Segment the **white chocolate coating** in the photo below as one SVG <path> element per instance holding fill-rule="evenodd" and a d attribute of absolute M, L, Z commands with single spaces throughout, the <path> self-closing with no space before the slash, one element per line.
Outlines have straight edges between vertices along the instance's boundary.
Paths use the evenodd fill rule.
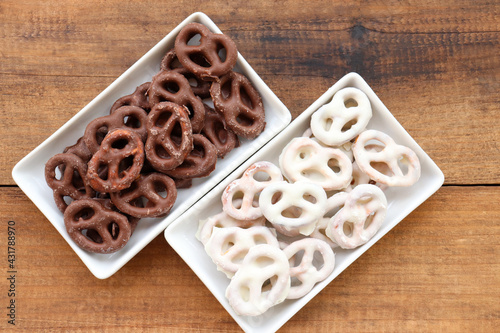
<path fill-rule="evenodd" d="M 238 315 L 247 316 L 256 316 L 262 314 L 271 307 L 284 301 L 290 289 L 290 279 L 289 266 L 287 258 L 283 251 L 276 247 L 270 245 L 263 244 L 252 247 L 244 259 L 240 269 L 235 274 L 226 290 L 225 294 L 231 306 Z"/>
<path fill-rule="evenodd" d="M 331 102 L 320 107 L 311 117 L 311 129 L 314 136 L 324 143 L 330 146 L 336 146 L 341 145 L 351 140 L 361 133 L 365 128 L 372 116 L 372 110 L 370 102 L 366 94 L 357 88 L 349 87 L 340 90 L 335 94 Z"/>
<path fill-rule="evenodd" d="M 288 294 L 287 299 L 297 299 L 307 294 L 314 286 L 318 282 L 322 281 L 332 273 L 335 266 L 335 254 L 329 245 L 325 242 L 321 240 L 312 238 L 305 238 L 292 243 L 283 250 L 289 261 L 290 265 L 290 276 L 292 279 L 292 285 Z M 323 264 L 322 267 L 317 268 L 315 264 L 315 253 L 321 254 Z M 300 284 L 294 285 L 295 278 Z M 303 253 L 299 259 L 298 253 Z"/>

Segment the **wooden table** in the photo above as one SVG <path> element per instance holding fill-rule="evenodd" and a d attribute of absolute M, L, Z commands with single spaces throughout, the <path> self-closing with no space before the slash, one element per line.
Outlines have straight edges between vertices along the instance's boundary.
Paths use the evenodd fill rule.
<path fill-rule="evenodd" d="M 392 113 L 445 173 L 445 185 L 346 270 L 282 327 L 283 332 L 475 331 L 487 332 L 500 331 L 500 80 L 500 3 L 493 1 L 358 1 L 238 1 L 214 3 L 199 1 L 64 1 L 3 0 L 0 5 L 0 121 L 2 128 L 0 182 L 0 241 L 3 253 L 0 278 L 1 331 L 14 328 L 8 322 L 9 291 L 7 245 L 9 220 L 16 223 L 15 329 L 23 331 L 239 331 L 238 325 L 160 235 L 110 279 L 98 280 L 88 270 L 55 229 L 14 183 L 10 173 L 15 164 L 81 109 L 189 14 L 202 10 L 236 42 L 242 54 L 296 117 L 330 86 L 347 73 L 355 70 L 368 82 Z"/>

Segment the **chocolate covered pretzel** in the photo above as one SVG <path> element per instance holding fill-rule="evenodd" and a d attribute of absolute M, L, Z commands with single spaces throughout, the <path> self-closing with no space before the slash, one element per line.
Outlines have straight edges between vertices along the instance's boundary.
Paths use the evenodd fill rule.
<path fill-rule="evenodd" d="M 148 112 L 151 107 L 148 96 L 147 92 L 150 86 L 150 82 L 146 82 L 137 87 L 135 91 L 132 94 L 124 96 L 118 99 L 112 106 L 109 113 L 112 113 L 122 106 L 136 106 L 141 108 Z"/>
<path fill-rule="evenodd" d="M 242 74 L 232 71 L 219 79 L 219 81 L 213 82 L 210 90 L 215 109 L 223 115 L 227 125 L 237 135 L 248 139 L 252 139 L 258 136 L 265 128 L 265 112 L 261 97 L 259 93 L 253 86 L 249 80 Z"/>
<path fill-rule="evenodd" d="M 103 207 L 98 201 L 90 199 L 83 199 L 72 202 L 64 212 L 64 222 L 69 235 L 79 247 L 90 252 L 101 253 L 113 253 L 124 247 L 130 238 L 132 232 L 130 223 L 125 216 L 119 213 Z M 86 235 L 90 232 L 90 236 Z"/>
<path fill-rule="evenodd" d="M 212 81 L 229 72 L 233 68 L 236 63 L 238 52 L 235 43 L 226 35 L 212 33 L 208 28 L 201 24 L 197 23 L 190 23 L 183 28 L 176 37 L 175 44 L 175 51 L 180 62 L 186 69 L 203 79 Z M 199 44 L 194 45 L 189 42 L 196 36 L 200 36 Z M 220 56 L 222 50 L 225 50 L 225 57 Z"/>
<path fill-rule="evenodd" d="M 189 81 L 182 74 L 171 71 L 161 71 L 154 76 L 149 91 L 149 99 L 153 105 L 157 104 L 161 102 L 168 101 L 184 106 L 189 110 L 188 114 L 191 122 L 193 133 L 199 133 L 204 126 L 205 108 L 202 100 L 193 93 Z"/>
<path fill-rule="evenodd" d="M 205 124 L 203 128 L 201 133 L 210 140 L 210 141 L 216 148 L 218 157 L 223 158 L 231 151 L 236 147 L 238 147 L 240 143 L 237 135 L 228 128 L 227 127 L 223 116 L 205 104 L 206 113 L 205 116 Z"/>

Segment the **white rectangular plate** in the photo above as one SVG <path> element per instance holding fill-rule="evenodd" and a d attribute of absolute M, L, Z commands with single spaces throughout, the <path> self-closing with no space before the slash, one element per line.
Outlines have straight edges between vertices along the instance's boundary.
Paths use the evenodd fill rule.
<path fill-rule="evenodd" d="M 203 13 L 194 13 L 188 17 L 93 100 L 51 136 L 20 161 L 12 171 L 13 179 L 67 241 L 91 272 L 98 278 L 107 278 L 117 271 L 167 227 L 171 223 L 229 174 L 290 123 L 291 115 L 289 111 L 240 54 L 234 70 L 245 74 L 260 93 L 265 109 L 267 126 L 264 131 L 254 140 L 242 140 L 240 147 L 236 148 L 223 159 L 218 159 L 215 171 L 208 177 L 194 180 L 192 188 L 179 190 L 177 200 L 169 215 L 162 219 L 142 219 L 127 245 L 118 252 L 111 254 L 93 254 L 79 248 L 69 237 L 64 226 L 63 215 L 57 208 L 52 197 L 52 191 L 45 182 L 44 173 L 45 163 L 54 155 L 62 152 L 65 147 L 74 144 L 83 133 L 88 123 L 95 118 L 109 114 L 110 107 L 118 98 L 132 93 L 136 87 L 145 82 L 149 82 L 160 69 L 160 64 L 164 54 L 173 47 L 176 36 L 185 25 L 194 22 L 202 23 L 215 33 L 222 33 L 211 19 Z"/>
<path fill-rule="evenodd" d="M 369 86 L 358 74 L 350 73 L 342 78 L 318 99 L 284 130 L 242 165 L 166 229 L 165 237 L 168 242 L 198 276 L 245 332 L 275 332 L 329 283 L 376 242 L 411 212 L 440 188 L 444 181 L 444 174 L 397 121 Z M 262 315 L 255 317 L 246 317 L 237 315 L 230 306 L 224 294 L 230 280 L 222 273 L 217 270 L 215 265 L 204 251 L 204 247 L 195 237 L 199 221 L 222 211 L 221 196 L 224 189 L 233 180 L 239 178 L 252 163 L 259 161 L 269 161 L 278 165 L 278 158 L 282 150 L 292 138 L 302 135 L 309 126 L 311 115 L 320 107 L 329 102 L 337 91 L 347 87 L 354 87 L 363 91 L 370 99 L 373 111 L 373 116 L 367 128 L 380 130 L 390 135 L 398 144 L 407 146 L 414 150 L 420 159 L 422 171 L 420 180 L 411 187 L 398 188 L 394 187 L 385 191 L 388 201 L 388 209 L 386 218 L 381 228 L 369 242 L 353 250 L 336 249 L 336 266 L 331 275 L 325 280 L 317 284 L 308 295 L 296 300 L 288 300 L 270 309 Z"/>

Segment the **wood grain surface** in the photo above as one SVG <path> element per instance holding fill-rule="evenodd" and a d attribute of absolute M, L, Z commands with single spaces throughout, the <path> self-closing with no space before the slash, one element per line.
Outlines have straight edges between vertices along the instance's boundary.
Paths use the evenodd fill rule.
<path fill-rule="evenodd" d="M 15 164 L 73 116 L 192 12 L 203 11 L 236 42 L 238 49 L 292 113 L 295 118 L 343 75 L 358 71 L 397 119 L 445 173 L 445 185 L 370 249 L 282 327 L 282 332 L 500 332 L 500 20 L 500 2 L 487 0 L 397 1 L 217 1 L 129 1 L 107 0 L 25 1 L 1 0 L 0 5 L 0 123 L 2 127 L 0 146 L 0 243 L 4 252 L 0 285 L 1 331 L 191 332 L 237 331 L 241 330 L 204 285 L 160 235 L 115 275 L 103 281 L 93 276 L 50 223 L 15 184 L 10 174 Z M 16 326 L 8 325 L 7 221 L 16 222 Z"/>

